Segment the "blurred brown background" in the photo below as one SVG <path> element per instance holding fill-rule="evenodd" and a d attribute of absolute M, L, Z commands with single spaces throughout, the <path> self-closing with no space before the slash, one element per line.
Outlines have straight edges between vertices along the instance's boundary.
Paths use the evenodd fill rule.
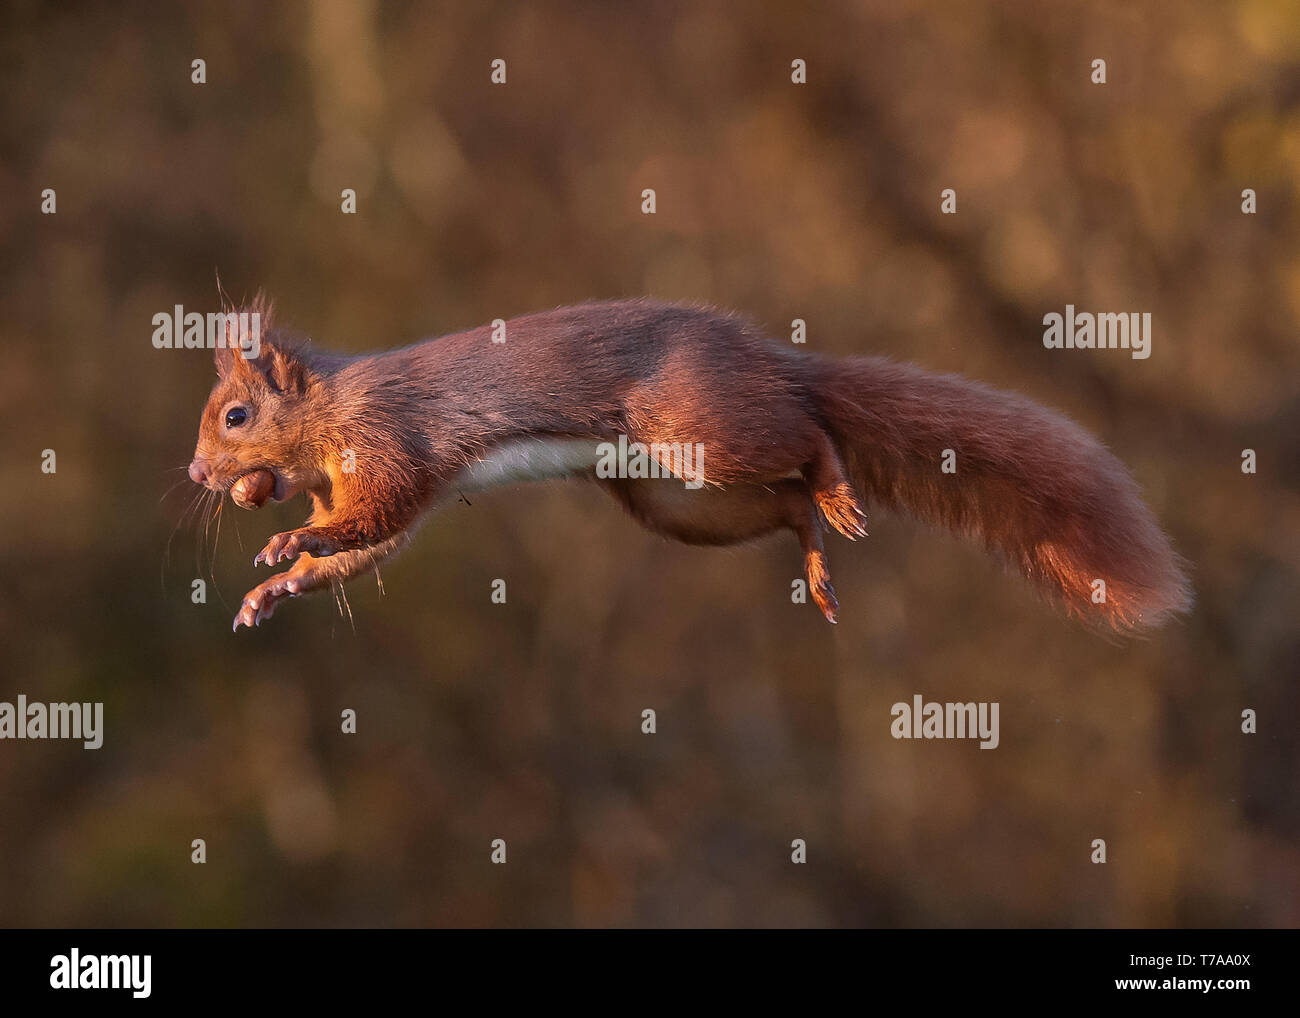
<path fill-rule="evenodd" d="M 759 4 L 265 4 L 212 5 L 5 4 L 0 64 L 5 106 L 0 164 L 0 405 L 5 423 L 0 471 L 2 699 L 105 701 L 105 747 L 94 753 L 70 743 L 0 743 L 0 925 L 1295 925 L 1300 919 L 1300 794 L 1297 790 L 1298 427 L 1300 8 L 1271 0 Z M 385 573 L 385 598 L 365 579 L 349 588 L 355 632 L 326 595 L 289 604 L 260 631 L 229 633 L 239 596 L 265 575 L 248 564 L 267 536 L 301 521 L 303 503 L 223 516 L 219 545 L 186 524 L 164 554 L 191 493 L 180 480 L 212 374 L 207 353 L 154 351 L 151 317 L 174 306 L 215 310 L 214 269 L 234 296 L 267 288 L 283 317 L 327 348 L 366 351 L 586 298 L 647 294 L 743 309 L 780 338 L 804 317 L 812 350 L 884 353 L 1018 390 L 1081 420 L 1128 463 L 1195 573 L 1196 612 L 1150 639 L 1112 643 L 1065 621 L 969 545 L 877 512 L 867 541 L 829 547 L 844 613 L 837 629 L 788 597 L 800 561 L 793 538 L 728 551 L 682 547 L 644 533 L 601 494 L 578 483 L 500 490 L 447 509 Z M 928 699 L 1001 702 L 1001 748 L 890 739 L 890 705 L 920 692 Z M 1065 306 L 1154 313 L 1153 356 L 1043 349 L 1041 317 Z M 210 572 L 220 593 L 191 605 L 190 581 Z M 341 188 L 358 190 L 359 215 L 339 213 Z M 958 215 L 939 215 L 942 188 L 957 189 Z M 358 735 L 339 734 L 340 710 L 358 711 Z M 1109 864 L 1089 863 L 1091 839 L 1107 839 Z M 658 215 L 639 214 L 644 187 L 658 190 Z M 643 708 L 658 710 L 659 734 L 639 733 Z M 794 837 L 808 840 L 808 866 L 790 864 Z M 57 215 L 38 214 L 44 187 L 57 189 Z M 495 837 L 509 843 L 507 866 L 488 863 Z M 508 580 L 508 605 L 488 603 L 496 577 Z M 1245 707 L 1259 711 L 1259 734 L 1240 734 Z M 490 85 L 489 64 L 505 58 L 509 83 Z M 1244 187 L 1257 189 L 1259 214 L 1241 214 Z M 808 61 L 808 84 L 790 83 L 792 59 Z M 57 450 L 58 474 L 39 472 L 42 449 Z M 208 84 L 190 84 L 192 59 L 206 59 Z M 190 864 L 190 840 L 203 837 L 209 862 Z M 1096 57 L 1108 60 L 1108 84 L 1088 81 Z M 1258 450 L 1258 475 L 1240 472 L 1245 447 Z"/>

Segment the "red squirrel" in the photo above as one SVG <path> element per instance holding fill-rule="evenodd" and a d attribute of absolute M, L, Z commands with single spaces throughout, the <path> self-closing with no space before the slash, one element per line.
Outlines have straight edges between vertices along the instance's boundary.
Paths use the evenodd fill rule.
<path fill-rule="evenodd" d="M 245 595 L 233 628 L 270 618 L 279 601 L 350 579 L 393 553 L 424 513 L 448 495 L 510 480 L 584 475 L 605 489 L 646 528 L 687 543 L 726 545 L 789 528 L 800 542 L 811 597 L 830 622 L 839 610 L 821 537 L 830 528 L 851 540 L 865 535 L 867 500 L 981 540 L 1072 614 L 1121 630 L 1158 625 L 1192 604 L 1181 560 L 1151 515 L 1125 467 L 1088 433 L 1055 411 L 979 383 L 873 357 L 838 358 L 804 352 L 771 340 L 739 316 L 645 298 L 566 306 L 372 355 L 344 356 L 321 352 L 271 326 L 269 306 L 256 303 L 262 326 L 257 357 L 226 345 L 215 350 L 218 379 L 203 411 L 190 478 L 216 492 L 231 492 L 245 508 L 305 492 L 313 505 L 307 526 L 273 536 L 253 563 L 294 563 Z M 623 441 L 653 448 L 690 446 L 702 450 L 696 483 L 630 476 L 598 477 L 593 467 L 600 444 Z"/>

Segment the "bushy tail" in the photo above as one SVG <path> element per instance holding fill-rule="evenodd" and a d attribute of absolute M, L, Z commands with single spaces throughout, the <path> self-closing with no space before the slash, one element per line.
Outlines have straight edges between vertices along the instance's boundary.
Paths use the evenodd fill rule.
<path fill-rule="evenodd" d="M 988 548 L 1003 555 L 1072 614 L 1122 630 L 1160 625 L 1172 614 L 1190 609 L 1192 596 L 1182 562 L 1149 511 L 1127 469 L 1092 436 L 1065 417 L 1028 400 L 955 376 L 933 374 L 909 365 L 872 358 L 820 360 L 816 390 L 825 421 L 855 483 L 872 500 L 983 541 Z M 1094 580 L 1105 580 L 1104 603 L 1095 602 Z M 955 473 L 942 471 L 946 450 L 953 450 Z"/>

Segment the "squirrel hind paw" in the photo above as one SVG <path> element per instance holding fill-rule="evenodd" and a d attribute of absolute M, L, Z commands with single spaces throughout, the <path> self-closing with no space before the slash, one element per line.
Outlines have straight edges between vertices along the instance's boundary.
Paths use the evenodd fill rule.
<path fill-rule="evenodd" d="M 815 499 L 822 516 L 831 527 L 850 540 L 855 540 L 859 537 L 868 536 L 866 528 L 867 516 L 852 487 L 846 483 L 839 483 L 833 488 L 815 493 Z"/>
<path fill-rule="evenodd" d="M 839 604 L 830 580 L 829 572 L 824 553 L 815 550 L 807 556 L 806 565 L 810 593 L 814 601 L 828 622 L 836 625 Z"/>

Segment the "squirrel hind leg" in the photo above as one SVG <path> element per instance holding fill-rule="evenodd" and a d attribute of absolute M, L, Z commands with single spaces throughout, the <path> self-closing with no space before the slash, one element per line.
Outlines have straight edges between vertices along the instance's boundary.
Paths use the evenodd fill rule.
<path fill-rule="evenodd" d="M 850 481 L 839 453 L 830 437 L 821 431 L 813 456 L 802 472 L 813 499 L 825 522 L 851 541 L 866 535 L 867 516 L 856 491 Z"/>
<path fill-rule="evenodd" d="M 719 489 L 688 490 L 671 481 L 608 479 L 599 481 L 641 524 L 651 530 L 692 545 L 725 545 L 751 540 L 781 529 L 792 529 L 800 541 L 811 597 L 828 620 L 834 624 L 839 606 L 830 579 L 817 505 L 806 483 L 800 479 L 785 479 L 768 484 L 742 483 Z"/>
<path fill-rule="evenodd" d="M 788 525 L 796 532 L 804 558 L 804 565 L 810 593 L 815 603 L 829 623 L 836 624 L 839 604 L 831 582 L 828 563 L 822 540 L 822 528 L 818 515 L 818 507 L 815 499 L 802 482 L 789 482 L 798 489 L 784 496 Z"/>

